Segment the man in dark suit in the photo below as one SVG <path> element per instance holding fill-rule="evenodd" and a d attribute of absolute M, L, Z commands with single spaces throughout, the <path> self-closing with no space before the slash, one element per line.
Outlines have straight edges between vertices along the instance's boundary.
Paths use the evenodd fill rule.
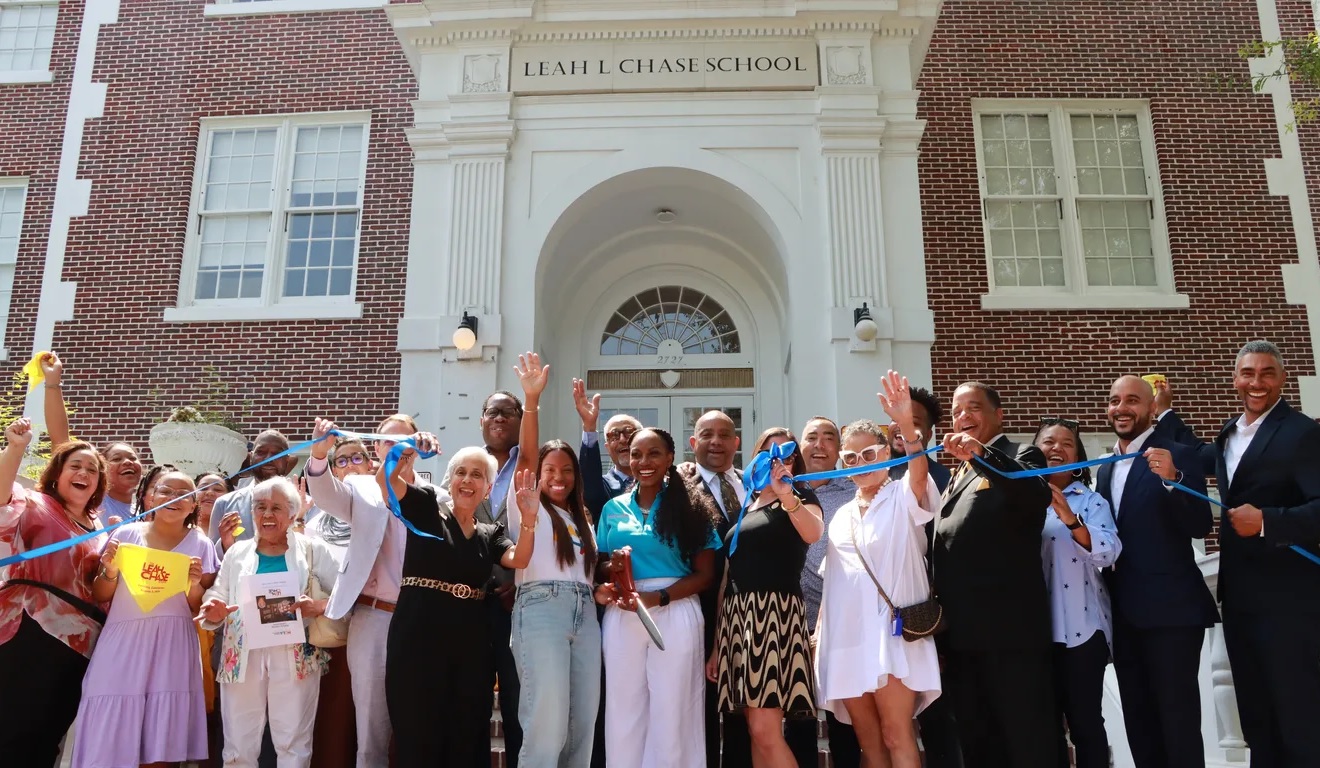
<path fill-rule="evenodd" d="M 611 469 L 603 474 L 597 474 L 594 469 L 601 466 L 601 452 L 597 431 L 600 397 L 599 393 L 587 399 L 584 380 L 573 379 L 574 404 L 582 423 L 582 437 L 579 453 L 579 464 L 583 472 L 582 482 L 584 501 L 594 520 L 599 520 L 603 507 L 609 499 L 631 490 L 634 480 L 629 467 L 629 446 L 633 434 L 642 428 L 641 422 L 629 414 L 618 414 L 609 419 L 605 426 L 605 442 L 612 464 Z"/>
<path fill-rule="evenodd" d="M 492 586 L 486 599 L 491 625 L 492 656 L 495 666 L 491 680 L 498 679 L 500 706 L 508 768 L 516 768 L 523 735 L 518 716 L 520 685 L 516 664 L 510 646 L 512 608 L 515 594 L 512 571 L 495 564 L 492 570 Z M 496 459 L 498 470 L 490 496 L 479 505 L 475 514 L 479 522 L 508 524 L 507 495 L 518 456 L 518 443 L 523 411 L 521 400 L 511 392 L 497 390 L 483 402 L 480 424 L 486 449 Z"/>
<path fill-rule="evenodd" d="M 721 514 L 716 530 L 722 541 L 738 517 L 744 494 L 741 471 L 735 469 L 734 464 L 741 443 L 733 420 L 722 411 L 708 411 L 696 421 L 690 443 L 696 463 L 679 466 L 680 472 L 694 488 L 712 498 Z M 751 768 L 751 746 L 745 718 L 737 714 L 727 714 L 722 718 L 718 710 L 717 687 L 708 684 L 705 692 L 707 768 Z M 714 646 L 717 618 L 716 613 L 718 588 L 722 582 L 727 552 L 721 547 L 716 553 L 716 572 L 712 587 L 700 596 L 705 624 L 705 651 L 708 658 Z"/>
<path fill-rule="evenodd" d="M 1119 685 L 1127 739 L 1137 768 L 1204 768 L 1198 676 L 1200 653 L 1206 630 L 1219 619 L 1214 601 L 1195 562 L 1192 540 L 1205 537 L 1214 525 L 1210 504 L 1164 485 L 1164 480 L 1177 480 L 1176 466 L 1196 466 L 1195 449 L 1178 444 L 1158 431 L 1152 422 L 1157 408 L 1151 385 L 1135 375 L 1119 377 L 1111 387 L 1106 416 L 1118 439 L 1114 451 L 1118 454 L 1142 452 L 1142 457 L 1100 467 L 1096 490 L 1111 504 L 1123 552 L 1106 579 L 1113 603 L 1113 657 Z M 1194 472 L 1181 478 L 1190 488 L 1205 493 L 1205 481 Z M 1178 418 L 1170 411 L 1165 418 Z"/>
<path fill-rule="evenodd" d="M 1167 379 L 1158 379 L 1151 385 L 1154 395 L 1154 410 L 1155 416 L 1153 422 L 1155 436 L 1166 438 L 1177 444 L 1197 447 L 1201 446 L 1201 442 L 1172 407 L 1172 387 Z"/>
<path fill-rule="evenodd" d="M 1227 421 L 1214 442 L 1214 469 L 1223 502 L 1228 506 L 1220 532 L 1221 552 L 1219 586 L 1225 640 L 1233 675 L 1239 713 L 1253 768 L 1300 768 L 1320 765 L 1320 603 L 1320 567 L 1289 547 L 1294 544 L 1320 556 L 1320 425 L 1294 409 L 1280 396 L 1286 379 L 1279 349 L 1267 341 L 1246 343 L 1235 360 L 1234 386 L 1243 401 L 1243 415 Z"/>
<path fill-rule="evenodd" d="M 1010 479 L 983 465 L 982 461 L 1003 473 L 1044 467 L 1044 456 L 1035 446 L 1013 444 L 1002 433 L 1003 410 L 998 392 L 983 383 L 971 382 L 958 386 L 953 398 L 952 432 L 944 437 L 944 450 L 962 463 L 945 492 L 936 524 L 933 563 L 935 589 L 948 619 L 945 689 L 953 701 L 965 765 L 969 768 L 1057 768 L 1057 716 L 1053 691 L 1050 611 L 1041 561 L 1041 532 L 1051 493 L 1042 477 Z"/>

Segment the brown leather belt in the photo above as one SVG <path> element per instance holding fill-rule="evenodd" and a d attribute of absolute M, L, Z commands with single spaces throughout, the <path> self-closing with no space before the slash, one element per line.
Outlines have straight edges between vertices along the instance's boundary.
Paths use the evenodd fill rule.
<path fill-rule="evenodd" d="M 369 596 L 361 593 L 356 600 L 356 604 L 365 606 L 391 613 L 395 611 L 395 603 Z"/>

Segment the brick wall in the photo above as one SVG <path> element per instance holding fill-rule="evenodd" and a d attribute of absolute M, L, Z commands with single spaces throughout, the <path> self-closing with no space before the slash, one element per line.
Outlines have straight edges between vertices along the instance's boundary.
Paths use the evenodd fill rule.
<path fill-rule="evenodd" d="M 1088 431 L 1105 431 L 1104 406 L 1111 380 L 1124 373 L 1165 372 L 1176 387 L 1176 406 L 1196 431 L 1209 437 L 1239 407 L 1230 380 L 1233 355 L 1245 340 L 1264 336 L 1285 350 L 1292 376 L 1314 374 L 1304 308 L 1285 304 L 1280 265 L 1297 261 L 1287 201 L 1268 194 L 1262 161 L 1280 154 L 1270 99 L 1213 85 L 1214 76 L 1245 75 L 1247 65 L 1235 53 L 1240 45 L 1260 36 L 1255 3 L 1206 0 L 1154 3 L 1137 0 L 1081 0 L 1077 2 L 946 0 L 921 78 L 920 115 L 928 121 L 922 147 L 921 186 L 929 292 L 937 320 L 933 367 L 937 394 L 947 398 L 960 381 L 979 378 L 1002 386 L 1008 431 L 1033 432 L 1041 414 L 1077 417 Z M 1149 99 L 1160 167 L 1175 286 L 1191 298 L 1188 311 L 981 311 L 979 297 L 988 291 L 970 100 L 974 98 Z M 1281 4 L 1308 5 L 1298 0 L 1278 0 Z M 1285 394 L 1296 400 L 1295 383 Z"/>
<path fill-rule="evenodd" d="M 119 22 L 102 28 L 94 80 L 109 85 L 105 117 L 88 122 L 79 175 L 93 182 L 89 215 L 72 221 L 64 278 L 77 283 L 76 322 L 57 325 L 55 343 L 71 373 L 66 395 L 75 408 L 73 431 L 90 439 L 128 438 L 145 449 L 146 432 L 174 406 L 196 400 L 205 385 L 203 367 L 213 366 L 236 400 L 252 402 L 242 421 L 250 432 L 269 425 L 305 439 L 315 415 L 328 415 L 353 428 L 371 427 L 396 406 L 399 376 L 395 326 L 402 311 L 412 182 L 411 153 L 404 136 L 417 86 L 383 11 L 204 18 L 201 0 L 144 0 L 121 4 Z M 161 311 L 176 304 L 201 117 L 359 109 L 372 110 L 360 243 L 357 300 L 364 305 L 361 320 L 165 324 Z M 44 245 L 44 211 L 54 171 L 28 205 L 23 292 L 16 296 L 11 349 L 21 358 L 29 348 L 38 290 L 34 256 Z M 61 41 L 76 33 L 77 18 L 65 18 L 61 7 Z M 22 143 L 3 135 L 0 150 L 27 153 Z M 9 160 L 0 154 L 0 171 L 11 172 Z"/>

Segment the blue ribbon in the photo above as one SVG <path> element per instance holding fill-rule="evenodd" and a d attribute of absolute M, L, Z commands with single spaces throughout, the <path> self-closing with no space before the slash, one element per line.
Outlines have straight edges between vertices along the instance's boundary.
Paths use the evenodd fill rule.
<path fill-rule="evenodd" d="M 415 441 L 410 437 L 399 439 L 398 435 L 392 436 L 370 435 L 354 435 L 360 439 L 373 439 L 389 441 L 395 441 L 384 459 L 383 465 L 389 508 L 392 514 L 404 524 L 408 531 L 418 536 L 444 541 L 442 536 L 428 533 L 419 529 L 403 516 L 398 498 L 390 480 L 404 451 L 410 448 L 416 450 L 420 458 L 426 459 L 434 457 L 436 453 L 417 450 Z"/>
<path fill-rule="evenodd" d="M 986 462 L 981 456 L 973 456 L 974 460 L 981 465 L 1008 479 L 1019 479 L 1051 475 L 1062 472 L 1071 472 L 1076 470 L 1100 465 L 1109 464 L 1140 457 L 1141 451 L 1127 454 L 1114 454 L 1086 461 L 1049 467 L 1008 472 L 999 469 Z"/>
<path fill-rule="evenodd" d="M 1171 481 L 1164 481 L 1166 486 L 1177 489 L 1220 508 L 1226 511 L 1230 509 L 1227 505 L 1222 502 L 1179 483 Z M 1293 551 L 1316 564 L 1320 565 L 1320 557 L 1296 544 L 1288 546 Z"/>
<path fill-rule="evenodd" d="M 790 460 L 796 450 L 796 444 L 791 441 L 771 445 L 768 449 L 758 453 L 743 472 L 744 497 L 735 526 L 729 549 L 729 557 L 736 551 L 742 522 L 752 500 L 759 491 L 769 486 L 774 462 L 784 462 Z M 785 482 L 792 483 L 792 478 L 785 478 Z"/>

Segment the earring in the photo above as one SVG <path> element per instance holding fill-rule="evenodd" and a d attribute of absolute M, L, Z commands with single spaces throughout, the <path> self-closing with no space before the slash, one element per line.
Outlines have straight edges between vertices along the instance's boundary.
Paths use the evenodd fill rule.
<path fill-rule="evenodd" d="M 1084 474 L 1084 469 L 1075 469 L 1072 473 L 1073 476 L 1080 479 Z"/>

